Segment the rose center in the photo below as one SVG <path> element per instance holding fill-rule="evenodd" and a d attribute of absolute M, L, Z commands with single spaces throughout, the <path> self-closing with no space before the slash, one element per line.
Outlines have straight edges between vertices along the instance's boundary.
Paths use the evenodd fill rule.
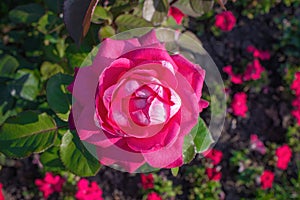
<path fill-rule="evenodd" d="M 129 109 L 130 117 L 132 118 L 133 122 L 140 126 L 145 126 L 159 124 L 163 123 L 167 121 L 170 115 L 170 106 L 175 105 L 171 100 L 171 94 L 169 90 L 165 88 L 160 85 L 154 84 L 150 84 L 148 85 L 144 85 L 137 89 L 132 95 L 129 102 Z"/>

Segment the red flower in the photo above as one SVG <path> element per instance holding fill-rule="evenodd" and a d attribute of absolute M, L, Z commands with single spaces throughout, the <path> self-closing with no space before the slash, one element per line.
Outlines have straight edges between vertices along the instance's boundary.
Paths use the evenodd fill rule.
<path fill-rule="evenodd" d="M 291 85 L 291 89 L 295 91 L 295 95 L 298 96 L 300 95 L 300 72 L 296 72 L 295 76 L 295 80 L 293 81 Z"/>
<path fill-rule="evenodd" d="M 168 16 L 172 16 L 175 20 L 177 24 L 181 24 L 184 16 L 185 16 L 185 14 L 181 12 L 178 8 L 171 6 L 168 12 Z"/>
<path fill-rule="evenodd" d="M 289 163 L 292 156 L 292 152 L 289 146 L 285 144 L 284 145 L 276 149 L 277 162 L 277 166 L 278 168 L 283 170 L 287 169 L 288 165 L 288 163 Z"/>
<path fill-rule="evenodd" d="M 58 175 L 54 176 L 53 175 L 51 172 L 47 172 L 45 175 L 44 179 L 37 179 L 35 180 L 35 184 L 42 193 L 43 191 L 43 195 L 46 199 L 54 192 L 60 192 L 62 191 L 62 187 L 65 181 L 62 177 Z"/>
<path fill-rule="evenodd" d="M 206 173 L 209 179 L 211 180 L 218 181 L 220 180 L 222 176 L 221 172 L 214 167 L 215 168 L 208 168 L 206 169 Z"/>
<path fill-rule="evenodd" d="M 228 74 L 229 78 L 230 76 L 230 81 L 233 83 L 237 84 L 241 84 L 243 83 L 243 79 L 242 75 L 238 74 L 235 74 L 232 69 L 232 66 L 230 65 L 223 67 L 223 71 Z"/>
<path fill-rule="evenodd" d="M 246 70 L 244 74 L 243 79 L 247 81 L 252 80 L 257 80 L 261 78 L 261 75 L 264 70 L 265 70 L 260 63 L 259 60 L 255 59 L 253 62 L 248 64 Z"/>
<path fill-rule="evenodd" d="M 236 19 L 232 12 L 230 11 L 225 11 L 217 15 L 216 16 L 215 26 L 219 28 L 223 31 L 231 31 L 235 25 L 236 23 Z"/>
<path fill-rule="evenodd" d="M 5 198 L 2 192 L 2 188 L 3 186 L 0 182 L 0 200 L 5 200 Z"/>
<path fill-rule="evenodd" d="M 162 199 L 159 194 L 156 193 L 156 192 L 152 192 L 147 195 L 147 200 L 162 200 Z"/>
<path fill-rule="evenodd" d="M 300 124 L 300 108 L 296 108 L 298 109 L 292 111 L 292 115 L 296 118 L 298 124 Z"/>
<path fill-rule="evenodd" d="M 256 134 L 251 134 L 250 138 L 250 142 L 251 148 L 252 149 L 259 152 L 259 153 L 264 154 L 266 153 L 266 148 L 264 144 L 258 137 Z"/>
<path fill-rule="evenodd" d="M 258 49 L 251 45 L 249 45 L 246 50 L 248 52 L 253 54 L 253 57 L 258 58 L 262 60 L 268 60 L 270 59 L 270 55 L 269 51 L 263 51 Z"/>
<path fill-rule="evenodd" d="M 154 186 L 154 181 L 153 176 L 152 174 L 144 175 L 146 174 L 141 174 L 141 178 L 142 186 L 144 189 L 152 189 Z"/>
<path fill-rule="evenodd" d="M 203 153 L 205 157 L 211 159 L 213 164 L 214 165 L 218 165 L 222 159 L 223 155 L 224 154 L 220 151 L 215 149 L 210 149 L 212 150 L 207 150 L 207 151 Z"/>
<path fill-rule="evenodd" d="M 88 180 L 83 178 L 77 184 L 78 191 L 77 192 L 75 196 L 77 200 L 103 200 L 102 195 L 102 191 L 96 182 L 91 182 L 90 186 L 89 187 L 89 182 Z"/>
<path fill-rule="evenodd" d="M 231 107 L 234 115 L 244 117 L 246 117 L 246 112 L 248 111 L 247 102 L 247 97 L 246 93 L 242 92 L 235 94 L 231 103 Z"/>
<path fill-rule="evenodd" d="M 261 176 L 260 179 L 261 184 L 261 188 L 265 190 L 265 189 L 272 188 L 272 184 L 274 179 L 274 173 L 272 171 L 266 170 L 265 170 Z"/>

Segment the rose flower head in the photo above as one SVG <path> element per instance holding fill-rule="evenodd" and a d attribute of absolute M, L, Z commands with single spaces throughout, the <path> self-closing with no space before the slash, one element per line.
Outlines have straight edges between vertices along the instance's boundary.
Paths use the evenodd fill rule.
<path fill-rule="evenodd" d="M 232 30 L 236 23 L 236 19 L 232 12 L 230 11 L 223 11 L 223 12 L 216 15 L 215 20 L 215 26 L 219 28 L 223 31 L 227 32 Z"/>
<path fill-rule="evenodd" d="M 140 37 L 124 40 L 116 40 L 108 38 L 101 43 L 96 56 L 90 66 L 80 68 L 71 87 L 74 99 L 72 107 L 72 113 L 76 130 L 81 140 L 94 146 L 97 157 L 101 164 L 109 166 L 118 166 L 118 169 L 134 172 L 146 163 L 155 168 L 171 168 L 183 165 L 182 151 L 184 138 L 198 122 L 198 117 L 203 108 L 207 107 L 208 103 L 201 98 L 205 72 L 200 66 L 191 62 L 179 54 L 170 55 L 163 44 L 157 39 L 155 29 Z"/>
<path fill-rule="evenodd" d="M 217 165 L 221 162 L 223 155 L 224 154 L 220 151 L 215 149 L 210 149 L 212 150 L 207 150 L 207 151 L 203 153 L 204 157 L 210 159 L 212 161 L 213 165 Z"/>
<path fill-rule="evenodd" d="M 292 156 L 292 151 L 288 145 L 284 144 L 283 146 L 277 148 L 276 150 L 277 162 L 277 166 L 278 168 L 283 170 L 287 169 L 289 163 Z"/>
<path fill-rule="evenodd" d="M 43 194 L 44 198 L 46 198 L 47 199 L 52 193 L 57 192 L 61 192 L 62 190 L 63 185 L 65 181 L 65 179 L 58 175 L 54 176 L 51 172 L 46 172 L 44 179 L 37 179 L 35 180 L 35 184 L 38 188 Z"/>
<path fill-rule="evenodd" d="M 272 171 L 266 170 L 265 170 L 260 177 L 261 187 L 261 188 L 265 190 L 265 189 L 272 188 L 272 186 L 274 179 L 274 173 Z"/>
<path fill-rule="evenodd" d="M 94 183 L 94 181 L 90 183 L 87 179 L 82 178 L 77 184 L 77 187 L 78 189 L 75 195 L 76 199 L 79 200 L 103 200 L 102 195 L 102 191 L 101 189 L 95 181 Z"/>
<path fill-rule="evenodd" d="M 242 92 L 235 94 L 231 103 L 231 107 L 234 115 L 244 117 L 246 117 L 246 112 L 248 111 L 247 102 L 247 97 L 246 93 Z"/>
<path fill-rule="evenodd" d="M 152 174 L 144 175 L 146 174 L 141 174 L 141 178 L 142 186 L 144 189 L 152 189 L 154 186 L 154 179 Z"/>

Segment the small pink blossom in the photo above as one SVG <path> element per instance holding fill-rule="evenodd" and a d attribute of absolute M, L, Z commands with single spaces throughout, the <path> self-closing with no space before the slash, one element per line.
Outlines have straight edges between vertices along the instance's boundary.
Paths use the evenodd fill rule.
<path fill-rule="evenodd" d="M 247 101 L 247 97 L 246 93 L 242 92 L 235 94 L 231 103 L 231 107 L 234 115 L 244 117 L 246 117 L 246 114 L 248 110 Z"/>
<path fill-rule="evenodd" d="M 292 83 L 290 87 L 295 93 L 296 96 L 300 96 L 300 72 L 296 72 L 294 81 Z"/>
<path fill-rule="evenodd" d="M 232 66 L 230 65 L 223 67 L 223 71 L 228 74 L 229 78 L 230 76 L 230 81 L 233 83 L 238 84 L 242 84 L 243 82 L 243 76 L 240 74 L 235 74 L 232 69 Z"/>
<path fill-rule="evenodd" d="M 259 153 L 264 154 L 266 153 L 266 148 L 262 141 L 260 140 L 256 134 L 251 134 L 250 139 L 251 149 L 252 149 L 259 152 Z"/>
<path fill-rule="evenodd" d="M 77 200 L 103 200 L 102 195 L 102 191 L 101 189 L 96 182 L 92 181 L 90 185 L 89 182 L 87 179 L 82 178 L 77 184 L 77 187 L 78 189 L 75 196 Z"/>
<path fill-rule="evenodd" d="M 265 190 L 265 189 L 272 188 L 272 186 L 274 179 L 274 173 L 272 171 L 266 170 L 265 170 L 261 176 L 260 179 L 261 184 L 261 188 Z"/>
<path fill-rule="evenodd" d="M 243 77 L 244 80 L 246 81 L 253 80 L 257 80 L 261 78 L 262 71 L 263 73 L 265 69 L 264 68 L 260 63 L 259 60 L 255 59 L 254 61 L 253 59 L 253 62 L 248 64 L 244 74 Z"/>
<path fill-rule="evenodd" d="M 162 200 L 161 196 L 155 192 L 152 192 L 147 195 L 147 200 Z"/>
<path fill-rule="evenodd" d="M 141 178 L 142 186 L 144 189 L 152 189 L 154 186 L 154 179 L 152 174 L 144 175 L 146 174 L 141 174 Z"/>
<path fill-rule="evenodd" d="M 65 179 L 58 175 L 54 176 L 51 172 L 47 172 L 44 178 L 45 179 L 37 179 L 35 180 L 35 184 L 38 188 L 43 194 L 44 198 L 48 199 L 47 198 L 53 193 L 56 192 L 61 192 L 62 190 L 63 185 L 65 181 Z"/>
<path fill-rule="evenodd" d="M 266 51 L 260 50 L 254 47 L 253 45 L 249 45 L 246 49 L 247 52 L 252 53 L 254 58 L 258 58 L 262 60 L 268 60 L 270 59 L 270 55 L 269 51 Z"/>
<path fill-rule="evenodd" d="M 290 161 L 290 160 L 292 156 L 292 151 L 288 145 L 284 144 L 284 145 L 276 149 L 277 162 L 277 166 L 279 169 L 286 170 Z"/>
<path fill-rule="evenodd" d="M 236 23 L 236 19 L 232 12 L 230 11 L 225 11 L 216 15 L 215 26 L 219 28 L 223 31 L 231 31 L 235 25 Z"/>
<path fill-rule="evenodd" d="M 217 165 L 221 162 L 223 155 L 224 154 L 220 151 L 215 149 L 210 149 L 212 150 L 207 150 L 207 151 L 203 153 L 206 159 L 207 158 L 209 159 L 212 160 L 213 165 Z"/>
<path fill-rule="evenodd" d="M 222 174 L 220 170 L 219 170 L 215 167 L 211 168 L 206 168 L 206 173 L 209 179 L 214 181 L 218 181 L 222 178 Z"/>
<path fill-rule="evenodd" d="M 2 192 L 2 188 L 3 186 L 0 182 L 0 200 L 5 200 L 4 194 Z"/>
<path fill-rule="evenodd" d="M 168 16 L 171 16 L 175 19 L 176 23 L 180 25 L 181 24 L 183 19 L 185 15 L 186 14 L 182 13 L 182 11 L 177 8 L 173 6 L 171 6 L 168 12 Z"/>

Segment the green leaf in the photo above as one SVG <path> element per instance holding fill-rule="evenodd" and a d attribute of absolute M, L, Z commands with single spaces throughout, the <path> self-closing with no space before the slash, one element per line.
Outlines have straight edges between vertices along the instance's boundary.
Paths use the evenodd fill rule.
<path fill-rule="evenodd" d="M 50 78 L 47 83 L 46 90 L 46 94 L 48 103 L 51 109 L 57 114 L 59 118 L 65 121 L 67 121 L 68 120 L 69 112 L 71 105 L 72 100 L 71 93 L 70 95 L 68 91 L 67 93 L 66 86 L 67 86 L 72 82 L 73 78 L 74 77 L 64 74 L 58 73 Z"/>
<path fill-rule="evenodd" d="M 176 177 L 177 176 L 179 171 L 179 167 L 175 167 L 177 168 L 171 168 L 171 171 L 172 175 Z"/>
<path fill-rule="evenodd" d="M 39 79 L 36 73 L 34 73 L 34 71 L 27 69 L 20 69 L 22 70 L 18 70 L 16 75 L 16 79 L 11 85 L 10 83 L 11 91 L 12 95 L 17 97 L 21 97 L 22 98 L 30 101 L 34 101 L 36 98 L 39 92 Z"/>
<path fill-rule="evenodd" d="M 62 143 L 60 147 L 60 156 L 62 161 L 66 168 L 77 175 L 85 177 L 88 176 L 93 176 L 99 171 L 100 167 L 99 161 L 88 151 L 80 140 L 77 134 L 76 133 L 72 133 L 68 130 L 64 135 L 62 139 Z"/>
<path fill-rule="evenodd" d="M 211 10 L 214 4 L 214 1 L 212 0 L 190 0 L 190 4 L 193 10 L 197 13 L 203 14 Z"/>
<path fill-rule="evenodd" d="M 46 61 L 42 63 L 40 70 L 42 76 L 42 80 L 44 81 L 49 79 L 52 76 L 56 74 L 61 72 L 62 74 L 63 70 L 62 67 L 60 65 L 51 63 L 47 61 Z"/>
<path fill-rule="evenodd" d="M 28 156 L 33 153 L 41 152 L 48 148 L 52 145 L 54 141 L 56 136 L 57 128 L 55 123 L 53 119 L 45 113 L 40 114 L 30 111 L 26 111 L 14 117 L 9 118 L 3 125 L 0 129 L 0 151 L 4 154 L 9 157 L 20 158 Z"/>
<path fill-rule="evenodd" d="M 115 21 L 115 22 L 118 27 L 118 31 L 120 32 L 128 30 L 135 28 L 145 27 L 149 27 L 153 25 L 152 24 L 144 19 L 133 15 L 127 14 L 123 14 L 125 15 L 120 15 Z"/>
<path fill-rule="evenodd" d="M 0 60 L 0 76 L 5 77 L 13 77 L 15 74 L 16 69 L 19 67 L 19 63 L 16 58 L 13 57 L 9 55 L 4 55 Z"/>
<path fill-rule="evenodd" d="M 167 15 L 169 9 L 169 5 L 168 0 L 145 0 L 143 8 L 143 18 L 147 20 L 147 21 L 151 21 L 155 24 L 159 24 L 164 20 Z"/>
<path fill-rule="evenodd" d="M 102 22 L 104 21 L 102 20 L 108 20 L 109 24 L 111 24 L 112 20 L 113 17 L 111 13 L 101 6 L 96 6 L 96 7 L 93 14 L 91 21 L 94 23 L 98 24 Z"/>
<path fill-rule="evenodd" d="M 108 38 L 114 35 L 115 35 L 115 31 L 113 27 L 108 25 L 106 26 L 104 26 L 100 28 L 99 33 L 99 39 L 102 40 L 106 38 Z"/>
<path fill-rule="evenodd" d="M 194 143 L 193 138 L 190 134 L 186 136 L 185 136 L 184 140 L 183 149 L 183 159 L 184 163 L 190 163 L 194 158 L 196 154 L 195 146 Z"/>
<path fill-rule="evenodd" d="M 21 23 L 30 24 L 37 21 L 43 14 L 44 13 L 44 9 L 38 4 L 30 3 L 32 4 L 22 5 L 17 7 L 9 12 L 9 17 L 12 22 L 17 23 Z"/>
<path fill-rule="evenodd" d="M 48 149 L 40 155 L 40 160 L 43 165 L 44 169 L 47 171 L 60 171 L 65 168 L 64 167 L 64 166 L 61 160 L 60 161 L 59 153 L 60 147 L 54 146 L 52 146 L 52 147 Z"/>
<path fill-rule="evenodd" d="M 50 12 L 48 12 L 42 16 L 39 20 L 37 25 L 37 29 L 42 33 L 45 34 L 52 32 L 58 25 L 62 23 L 61 19 L 57 17 L 54 13 Z"/>
<path fill-rule="evenodd" d="M 201 153 L 207 150 L 214 141 L 209 130 L 206 125 L 202 118 L 199 117 L 198 126 L 198 127 L 194 140 L 195 145 L 197 153 Z"/>

